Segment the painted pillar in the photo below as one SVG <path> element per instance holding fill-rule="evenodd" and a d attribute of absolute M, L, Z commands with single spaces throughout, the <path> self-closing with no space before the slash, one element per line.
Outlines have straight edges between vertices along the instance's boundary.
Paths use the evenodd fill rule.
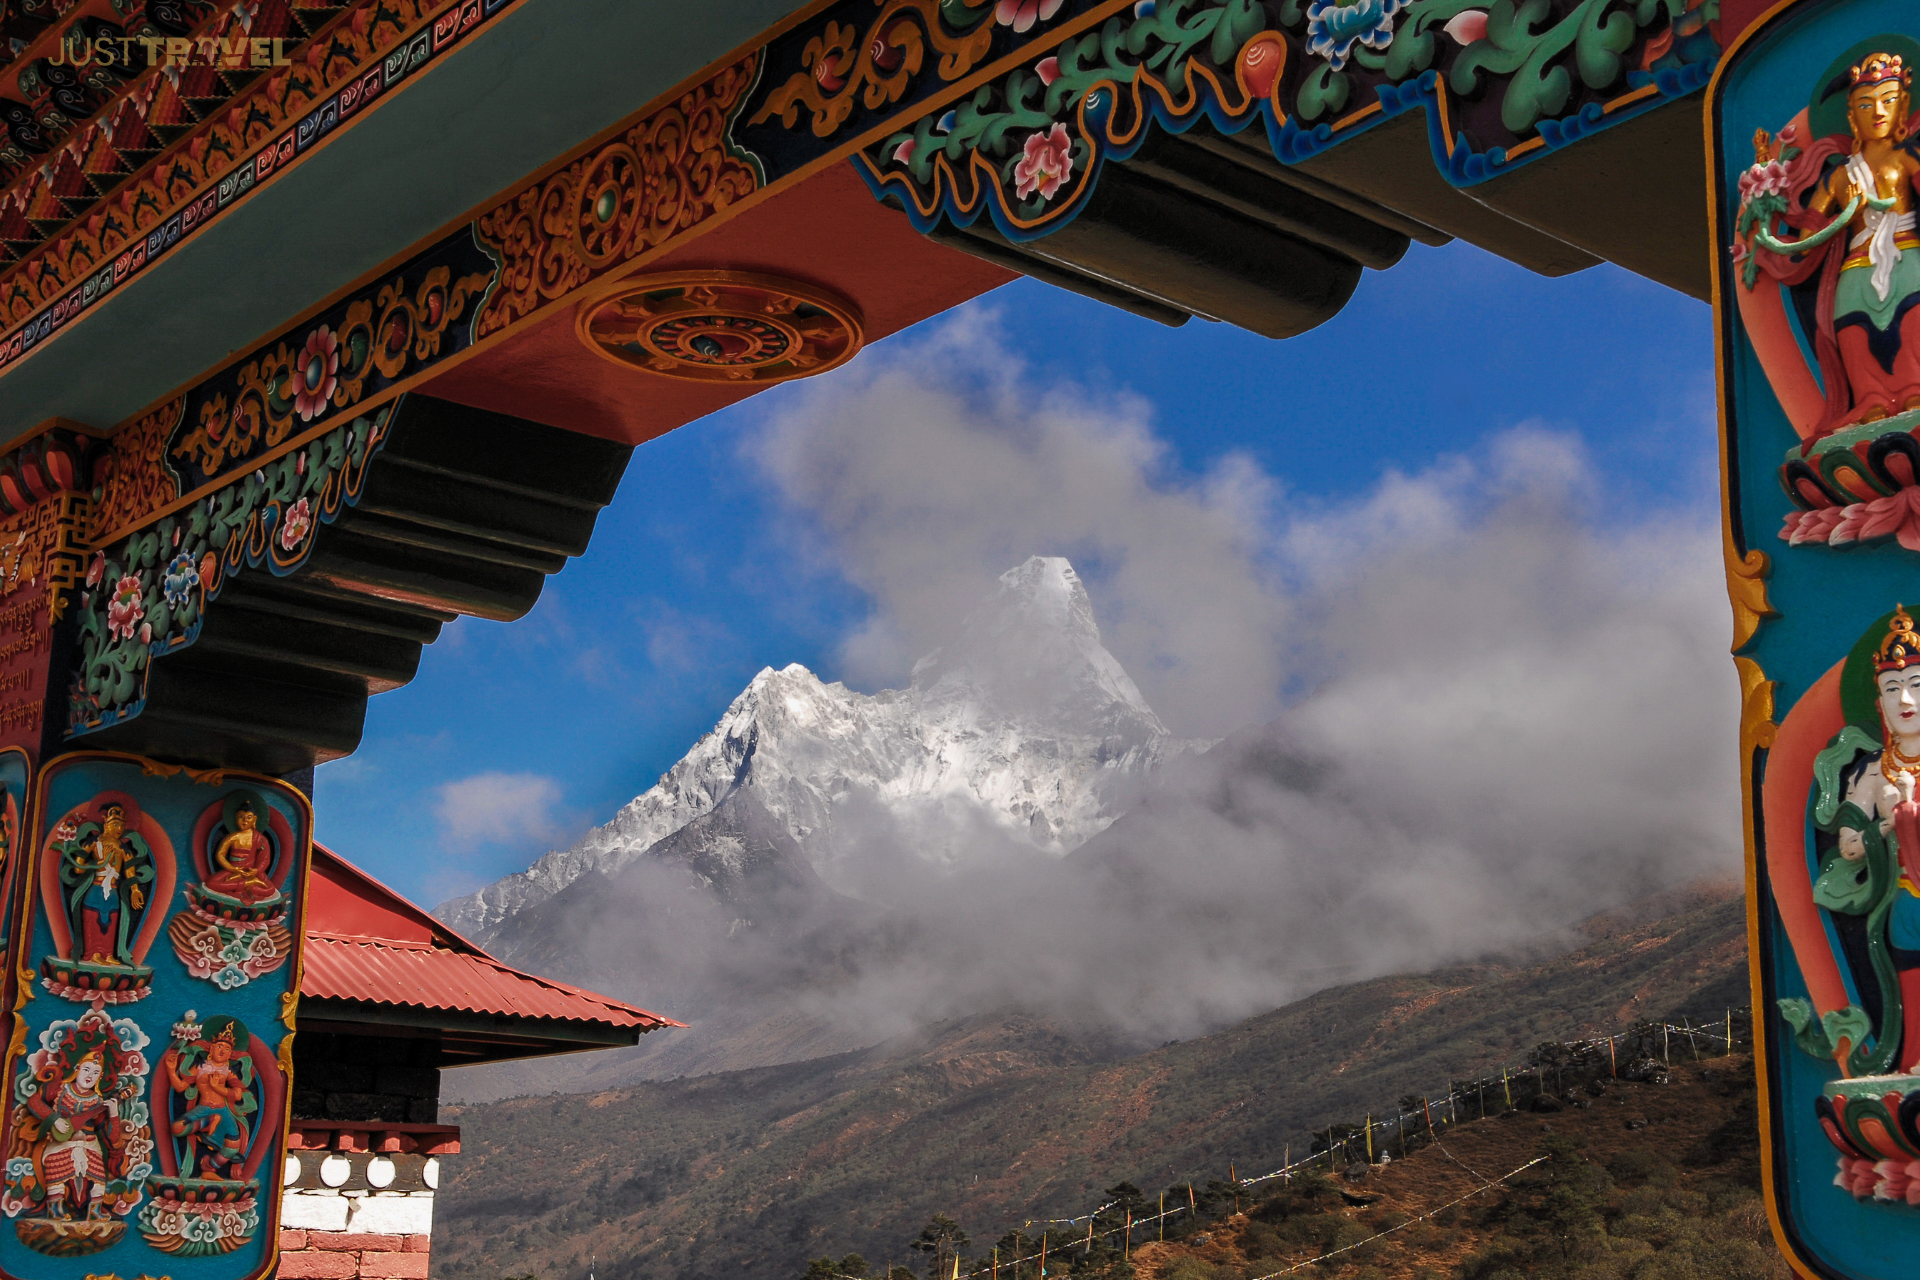
<path fill-rule="evenodd" d="M 22 839 L 11 857 L 10 1020 L 3 1128 L 8 1155 L 0 1183 L 0 1270 L 21 1280 L 67 1280 L 78 1258 L 99 1273 L 165 1275 L 193 1262 L 192 1275 L 261 1277 L 273 1270 L 289 1103 L 312 816 L 304 795 L 281 782 L 242 774 L 200 773 L 124 755 L 88 751 L 59 756 L 35 769 Z"/>
<path fill-rule="evenodd" d="M 180 535 L 201 512 L 132 536 L 123 564 L 85 551 L 94 506 L 113 490 L 115 453 L 88 433 L 56 421 L 0 456 L 0 928 L 6 957 L 0 983 L 5 1043 L 0 1096 L 0 1273 L 14 1280 L 65 1280 L 78 1273 L 260 1279 L 276 1268 L 312 821 L 307 796 L 276 778 L 217 768 L 200 770 L 117 752 L 64 750 L 74 699 L 91 698 L 74 657 L 89 636 L 88 680 L 144 689 L 156 631 L 196 622 L 211 578 L 206 559 L 187 554 Z M 207 753 L 219 759 L 219 738 L 210 731 Z"/>
<path fill-rule="evenodd" d="M 1920 245 L 1912 215 L 1920 197 L 1920 141 L 1911 101 L 1920 37 L 1911 0 L 1787 0 L 1752 24 L 1725 57 L 1707 93 L 1727 565 L 1735 622 L 1734 655 L 1744 700 L 1740 745 L 1747 834 L 1756 1064 L 1761 1081 L 1765 1191 L 1778 1242 L 1803 1275 L 1874 1277 L 1910 1274 L 1920 1243 L 1920 798 L 1920 308 Z"/>

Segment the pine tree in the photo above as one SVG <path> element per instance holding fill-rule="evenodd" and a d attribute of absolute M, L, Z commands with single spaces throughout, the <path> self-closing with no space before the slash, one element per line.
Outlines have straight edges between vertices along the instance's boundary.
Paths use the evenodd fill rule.
<path fill-rule="evenodd" d="M 916 1251 L 931 1255 L 928 1273 L 932 1280 L 948 1280 L 952 1273 L 953 1263 L 961 1251 L 972 1243 L 960 1224 L 943 1214 L 936 1214 L 909 1247 Z"/>

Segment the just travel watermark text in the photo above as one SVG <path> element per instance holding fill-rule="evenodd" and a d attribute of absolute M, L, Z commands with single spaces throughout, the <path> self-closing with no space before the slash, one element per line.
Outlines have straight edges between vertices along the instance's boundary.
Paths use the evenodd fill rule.
<path fill-rule="evenodd" d="M 51 66 L 134 66 L 139 54 L 135 46 L 145 49 L 145 66 L 188 67 L 192 66 L 247 67 L 262 68 L 290 65 L 291 60 L 285 56 L 283 38 L 252 38 L 242 35 L 226 41 L 211 37 L 192 38 L 150 36 L 63 40 L 47 61 Z"/>

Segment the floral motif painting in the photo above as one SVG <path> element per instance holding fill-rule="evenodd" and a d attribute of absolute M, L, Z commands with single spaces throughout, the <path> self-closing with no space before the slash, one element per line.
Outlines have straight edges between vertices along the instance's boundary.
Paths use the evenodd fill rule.
<path fill-rule="evenodd" d="M 855 157 L 856 168 L 876 197 L 902 205 L 916 229 L 992 225 L 1000 235 L 1024 243 L 1066 225 L 1086 206 L 1106 163 L 1128 161 L 1157 129 L 1181 134 L 1201 121 L 1293 166 L 1406 112 L 1424 112 L 1433 163 L 1449 184 L 1468 188 L 1543 159 L 1571 141 L 1692 96 L 1706 83 L 1722 50 L 1717 0 L 1587 0 L 1565 3 L 1458 0 L 1137 0 L 1124 5 L 997 4 L 990 24 L 985 6 L 957 4 L 919 15 L 942 77 L 970 72 L 1026 23 L 1034 41 L 1017 64 L 960 98 L 896 121 Z M 927 80 L 935 59 L 914 60 L 921 28 L 898 5 L 874 16 L 864 39 L 849 25 L 806 46 L 807 67 L 764 77 L 729 134 L 766 161 L 789 155 L 801 130 L 830 135 L 860 117 L 855 99 L 909 101 L 915 72 Z"/>

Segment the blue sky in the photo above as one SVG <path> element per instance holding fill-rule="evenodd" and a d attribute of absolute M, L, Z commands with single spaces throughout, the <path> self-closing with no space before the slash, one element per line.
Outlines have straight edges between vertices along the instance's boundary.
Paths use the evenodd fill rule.
<path fill-rule="evenodd" d="M 830 679 L 865 673 L 848 659 L 847 639 L 869 625 L 877 605 L 806 510 L 768 474 L 764 443 L 774 422 L 859 384 L 876 362 L 939 356 L 926 330 L 956 322 L 954 312 L 877 346 L 844 371 L 774 390 L 639 448 L 588 552 L 552 580 L 530 616 L 512 625 L 460 620 L 424 653 L 420 674 L 408 687 L 373 698 L 360 752 L 318 771 L 316 806 L 320 838 L 428 906 L 512 871 L 609 816 L 679 758 L 761 666 L 801 662 Z M 960 309 L 998 345 L 965 347 L 959 359 L 1003 366 L 941 370 L 940 377 L 1008 381 L 1035 396 L 1106 404 L 1121 398 L 1164 450 L 1146 469 L 1152 484 L 1173 492 L 1208 486 L 1231 464 L 1261 478 L 1269 500 L 1298 512 L 1365 497 L 1387 473 L 1433 473 L 1453 459 L 1474 459 L 1523 426 L 1570 437 L 1582 445 L 1596 518 L 1630 524 L 1678 511 L 1697 515 L 1717 503 L 1709 308 L 1609 266 L 1549 281 L 1460 243 L 1436 250 L 1417 245 L 1390 273 L 1367 272 L 1351 305 L 1320 329 L 1283 343 L 1197 320 L 1176 331 L 1023 279 Z M 1097 565 L 1089 587 L 1102 605 Z"/>

